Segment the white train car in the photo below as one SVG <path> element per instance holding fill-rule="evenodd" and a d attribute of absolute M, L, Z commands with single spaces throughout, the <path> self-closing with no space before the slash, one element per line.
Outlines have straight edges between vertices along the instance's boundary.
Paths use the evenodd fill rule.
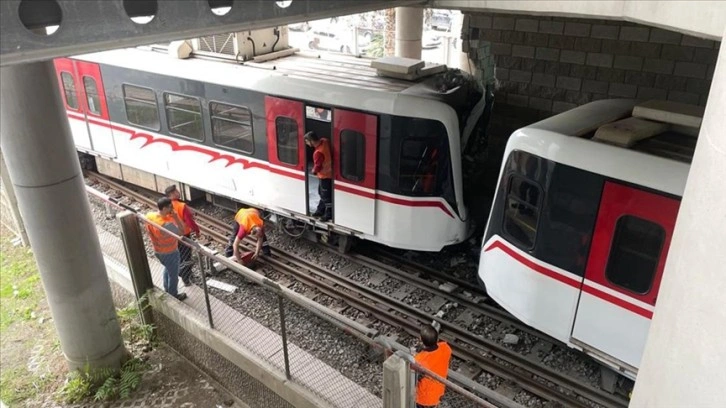
<path fill-rule="evenodd" d="M 590 103 L 518 130 L 508 140 L 500 179 L 484 237 L 478 274 L 489 295 L 520 320 L 593 357 L 633 380 L 637 373 L 658 294 L 661 279 L 703 112 L 699 107 L 654 101 L 641 104 L 628 100 L 604 100 Z"/>
<path fill-rule="evenodd" d="M 368 240 L 398 248 L 433 251 L 464 241 L 471 232 L 463 191 L 461 140 L 473 140 L 485 105 L 484 92 L 474 80 L 447 83 L 452 71 L 412 81 L 377 76 L 368 61 L 350 57 L 319 58 L 297 54 L 268 62 L 241 64 L 235 61 L 195 57 L 178 60 L 148 47 L 103 52 L 54 60 L 63 98 L 77 150 L 94 157 L 101 172 L 157 191 L 174 182 L 211 194 L 213 199 L 262 208 L 277 215 L 331 233 Z M 333 220 L 323 223 L 312 218 L 317 198 L 317 178 L 311 174 L 312 156 L 302 138 L 308 130 L 331 140 L 333 160 Z"/>

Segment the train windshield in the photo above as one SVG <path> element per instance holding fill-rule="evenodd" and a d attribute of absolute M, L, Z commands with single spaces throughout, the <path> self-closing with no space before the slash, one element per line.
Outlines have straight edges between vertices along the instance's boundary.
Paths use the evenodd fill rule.
<path fill-rule="evenodd" d="M 390 174 L 379 174 L 379 184 L 388 185 L 397 193 L 409 196 L 431 196 L 444 197 L 456 209 L 455 203 L 448 138 L 445 126 L 440 121 L 418 118 L 396 117 L 383 117 L 382 126 L 391 126 L 390 139 L 381 141 L 380 154 L 381 168 L 390 168 Z"/>

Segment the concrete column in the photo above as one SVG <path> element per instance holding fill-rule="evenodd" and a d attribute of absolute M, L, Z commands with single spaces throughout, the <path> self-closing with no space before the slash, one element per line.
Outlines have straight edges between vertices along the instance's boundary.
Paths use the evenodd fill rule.
<path fill-rule="evenodd" d="M 86 196 L 81 170 L 61 101 L 59 89 L 52 61 L 0 67 L 0 142 L 31 246 L 33 250 L 64 355 L 72 369 L 84 367 L 87 363 L 91 368 L 106 367 L 117 367 L 126 353 L 122 340 L 99 242 Z"/>
<path fill-rule="evenodd" d="M 657 305 L 631 403 L 631 407 L 723 407 L 726 399 L 726 308 L 724 301 L 726 290 L 726 191 L 724 181 L 726 173 L 726 116 L 726 42 L 722 42 L 693 162 L 691 167 L 659 293 Z"/>
<path fill-rule="evenodd" d="M 410 383 L 409 382 L 411 375 L 408 362 L 399 356 L 394 354 L 387 358 L 383 365 L 383 408 L 409 408 Z"/>
<path fill-rule="evenodd" d="M 14 232 L 18 234 L 17 238 L 19 238 L 23 246 L 27 246 L 29 243 L 24 223 L 18 209 L 17 200 L 13 186 L 8 173 L 6 164 L 1 151 L 0 152 L 0 176 L 2 180 L 2 192 L 1 192 L 4 201 L 5 199 L 8 205 L 7 211 L 11 212 L 9 215 L 12 220 Z"/>
<path fill-rule="evenodd" d="M 395 16 L 396 20 L 395 43 L 395 56 L 408 58 L 421 59 L 422 45 L 423 17 L 423 8 L 397 7 Z"/>

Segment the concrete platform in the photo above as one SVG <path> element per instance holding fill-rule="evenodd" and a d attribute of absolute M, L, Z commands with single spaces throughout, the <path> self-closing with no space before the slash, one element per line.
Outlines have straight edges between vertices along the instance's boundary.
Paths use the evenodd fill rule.
<path fill-rule="evenodd" d="M 289 342 L 288 348 L 292 381 L 297 384 L 312 391 L 315 395 L 334 407 L 382 407 L 381 399 L 372 394 L 311 354 Z M 276 376 L 284 372 L 284 358 L 281 337 L 249 317 L 238 312 L 212 296 L 209 297 L 213 315 L 226 317 L 215 320 L 215 329 L 237 345 L 262 359 L 272 367 L 279 370 Z M 122 242 L 119 238 L 97 226 L 98 233 L 110 278 L 128 290 L 134 292 Z M 184 287 L 180 280 L 179 291 L 187 293 L 188 297 L 183 303 L 198 314 L 197 319 L 207 321 L 206 305 L 202 288 L 196 286 Z M 149 263 L 155 286 L 162 288 L 162 266 L 155 258 L 149 257 Z M 249 337 L 249 333 L 254 333 L 254 338 Z"/>

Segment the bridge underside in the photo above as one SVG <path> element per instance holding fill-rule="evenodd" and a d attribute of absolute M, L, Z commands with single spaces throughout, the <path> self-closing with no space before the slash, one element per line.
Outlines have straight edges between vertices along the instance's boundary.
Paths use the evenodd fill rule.
<path fill-rule="evenodd" d="M 123 47 L 162 42 L 228 32 L 241 31 L 394 7 L 426 4 L 425 0 L 367 0 L 345 1 L 311 0 L 274 1 L 268 0 L 229 0 L 141 1 L 121 0 L 105 1 L 65 0 L 60 2 L 53 0 L 8 0 L 0 2 L 0 65 L 5 65 L 51 59 L 57 57 Z M 52 35 L 45 35 L 45 27 L 60 26 Z M 143 18 L 147 23 L 136 23 L 132 19 Z"/>

